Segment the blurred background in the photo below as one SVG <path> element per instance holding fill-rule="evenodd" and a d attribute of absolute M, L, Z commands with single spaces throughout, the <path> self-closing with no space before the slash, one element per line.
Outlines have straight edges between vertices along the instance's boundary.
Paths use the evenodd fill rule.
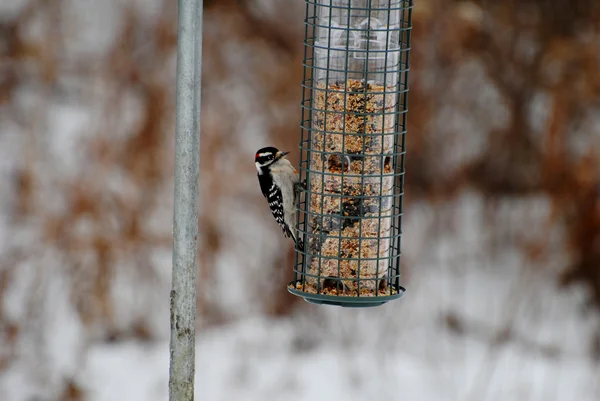
<path fill-rule="evenodd" d="M 313 306 L 288 294 L 284 284 L 291 279 L 293 249 L 273 221 L 257 183 L 252 154 L 260 147 L 271 144 L 298 154 L 305 1 L 299 0 L 205 0 L 204 49 L 196 398 L 203 401 L 304 400 L 529 401 L 597 401 L 600 397 L 600 7 L 596 0 L 526 0 L 482 1 L 420 0 L 414 1 L 403 256 L 405 298 L 375 309 L 357 310 Z M 177 5 L 169 0 L 0 0 L 0 401 L 167 401 L 168 393 L 169 296 L 171 267 L 174 111 Z"/>

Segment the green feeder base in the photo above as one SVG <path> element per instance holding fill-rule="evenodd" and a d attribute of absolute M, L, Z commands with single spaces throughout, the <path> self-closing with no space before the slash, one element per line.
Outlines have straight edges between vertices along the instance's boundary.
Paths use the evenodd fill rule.
<path fill-rule="evenodd" d="M 385 296 L 367 297 L 332 296 L 331 295 L 313 294 L 297 290 L 289 287 L 295 282 L 293 281 L 288 284 L 288 291 L 292 294 L 301 297 L 306 301 L 313 304 L 338 306 L 350 308 L 356 308 L 375 307 L 380 306 L 390 301 L 401 298 L 407 290 L 401 286 L 397 294 Z"/>

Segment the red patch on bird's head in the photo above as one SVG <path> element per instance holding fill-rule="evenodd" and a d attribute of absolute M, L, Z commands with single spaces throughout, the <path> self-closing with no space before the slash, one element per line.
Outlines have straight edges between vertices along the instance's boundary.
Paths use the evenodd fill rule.
<path fill-rule="evenodd" d="M 259 153 L 256 153 L 255 156 L 255 160 L 259 158 Z"/>

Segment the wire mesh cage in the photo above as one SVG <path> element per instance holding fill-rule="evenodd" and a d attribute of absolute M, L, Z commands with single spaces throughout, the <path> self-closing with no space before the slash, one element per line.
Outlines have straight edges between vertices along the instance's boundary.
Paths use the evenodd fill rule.
<path fill-rule="evenodd" d="M 300 151 L 300 174 L 303 184 L 298 203 L 297 230 L 305 245 L 303 250 L 297 249 L 293 281 L 288 284 L 289 291 L 313 303 L 354 307 L 377 306 L 402 296 L 405 290 L 400 284 L 400 264 L 402 201 L 404 183 L 405 143 L 412 0 L 306 0 L 304 75 Z"/>

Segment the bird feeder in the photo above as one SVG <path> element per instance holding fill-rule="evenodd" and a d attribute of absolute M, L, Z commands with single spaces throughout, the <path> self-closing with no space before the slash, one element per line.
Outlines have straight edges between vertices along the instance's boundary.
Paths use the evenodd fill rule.
<path fill-rule="evenodd" d="M 300 189 L 297 230 L 304 243 L 303 249 L 297 249 L 294 270 L 294 279 L 288 285 L 289 291 L 312 303 L 356 307 L 378 306 L 402 296 L 405 290 L 400 284 L 401 225 L 404 178 L 406 121 L 412 0 L 306 0 L 304 71 L 299 173 L 304 184 Z"/>

